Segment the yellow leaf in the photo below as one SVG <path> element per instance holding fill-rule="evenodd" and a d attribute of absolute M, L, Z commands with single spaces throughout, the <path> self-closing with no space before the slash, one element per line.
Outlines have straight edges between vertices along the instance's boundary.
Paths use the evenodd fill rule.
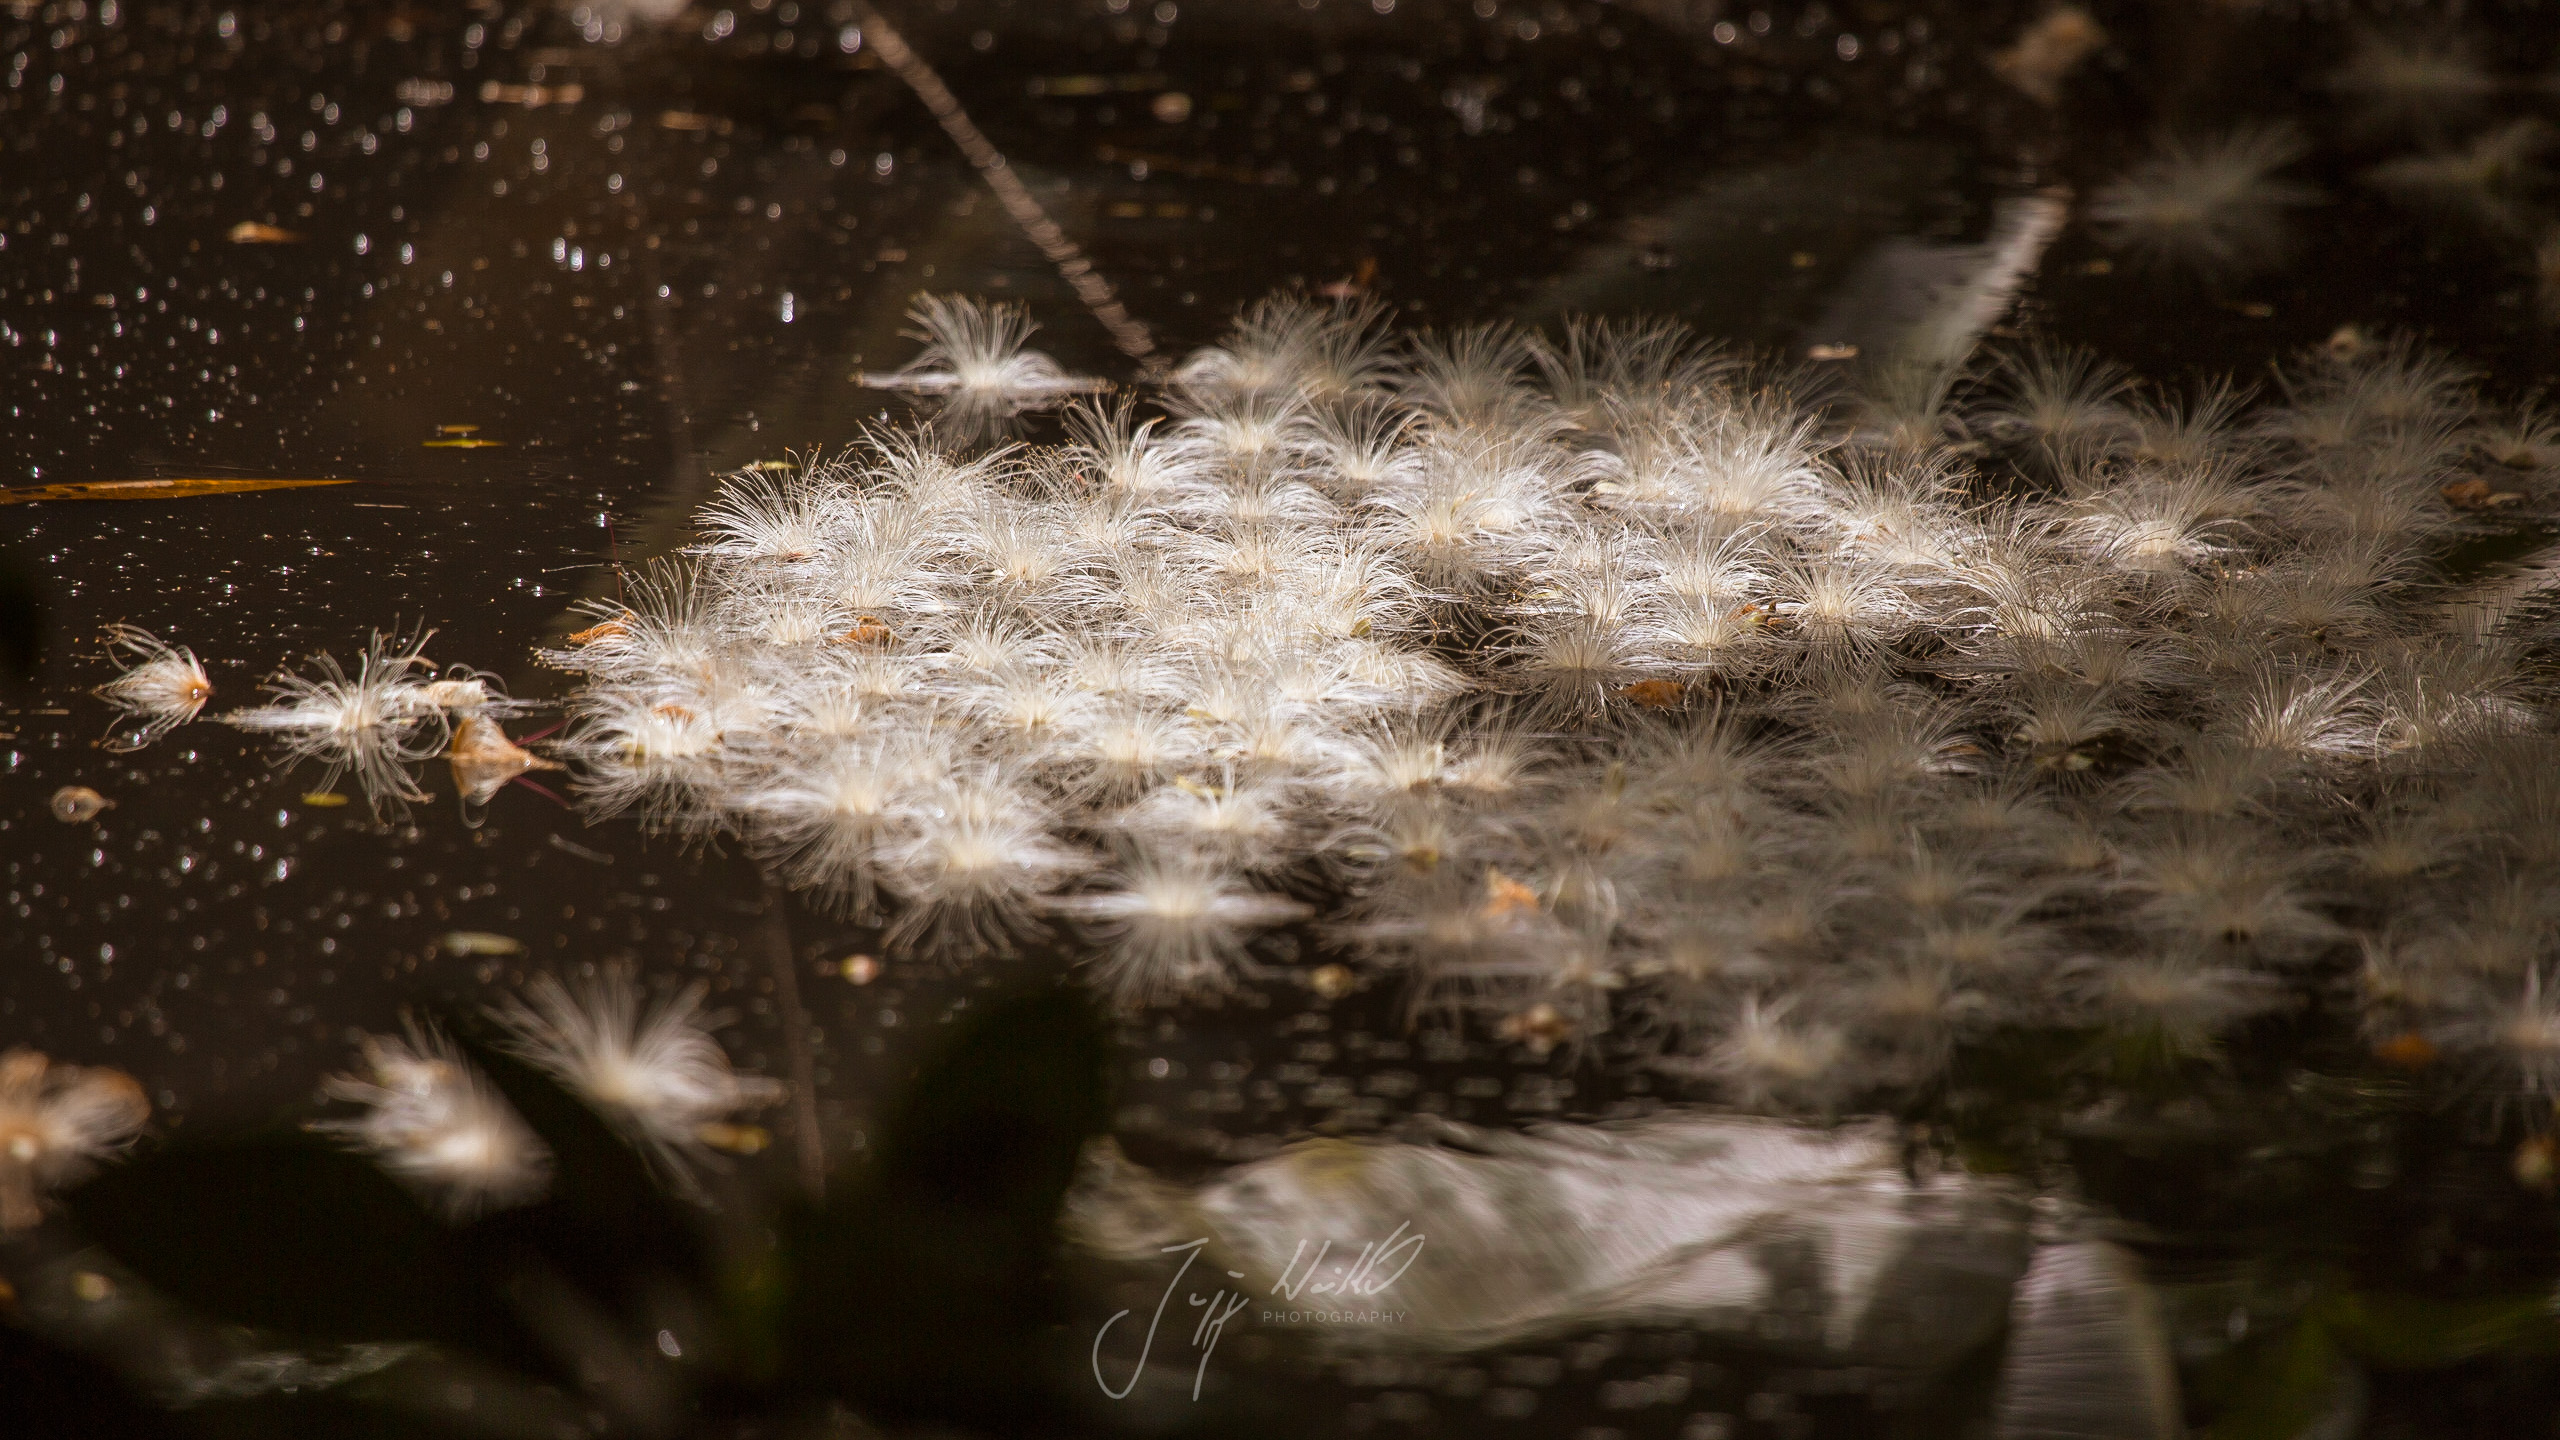
<path fill-rule="evenodd" d="M 333 792 L 307 792 L 301 796 L 302 802 L 316 808 L 335 808 L 348 804 L 348 796 Z"/>
<path fill-rule="evenodd" d="M 463 449 L 492 448 L 502 446 L 506 442 L 465 437 L 432 440 L 423 442 L 424 448 L 448 448 Z"/>
<path fill-rule="evenodd" d="M 245 221 L 237 224 L 228 231 L 228 239 L 234 244 L 276 244 L 297 243 L 304 238 L 300 233 L 257 222 Z"/>
<path fill-rule="evenodd" d="M 99 481 L 0 489 L 0 504 L 25 503 L 52 500 L 116 500 L 186 498 L 200 495 L 341 485 L 353 482 L 340 479 L 290 479 L 251 477 L 188 478 Z"/>

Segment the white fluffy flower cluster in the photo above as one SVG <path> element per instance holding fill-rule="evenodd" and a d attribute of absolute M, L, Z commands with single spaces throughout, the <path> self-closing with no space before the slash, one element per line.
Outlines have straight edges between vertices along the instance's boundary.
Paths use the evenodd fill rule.
<path fill-rule="evenodd" d="M 2518 1054 L 2536 1085 L 2560 1079 L 2560 1048 L 2510 1045 L 2540 1014 L 2560 866 L 2560 751 L 2525 660 L 2545 570 L 2463 571 L 2459 544 L 2537 506 L 2552 440 L 2532 418 L 2494 426 L 2459 369 L 2405 344 L 2341 343 L 2284 371 L 2282 396 L 2159 397 L 2092 357 L 2048 350 L 1955 378 L 1879 371 L 1864 393 L 1822 406 L 1670 325 L 1577 324 L 1555 341 L 1495 326 L 1397 338 L 1372 311 L 1276 298 L 1176 371 L 1157 420 L 1081 403 L 1064 447 L 948 450 L 925 433 L 876 433 L 844 457 L 735 477 L 702 517 L 702 542 L 549 658 L 586 674 L 574 739 L 591 801 L 691 833 L 738 832 L 792 880 L 891 924 L 893 945 L 1003 951 L 1062 916 L 1102 941 L 1101 978 L 1131 1004 L 1212 992 L 1233 982 L 1255 928 L 1310 914 L 1325 940 L 1413 971 L 1422 1000 L 1479 1009 L 1534 1046 L 1630 1028 L 1658 1034 L 1669 1064 L 1770 1104 L 1823 1104 L 1929 1075 L 1965 1036 L 2008 1022 L 2085 1026 L 2184 1052 L 2312 983 L 2350 983 L 2361 934 L 2375 1025 Z"/>

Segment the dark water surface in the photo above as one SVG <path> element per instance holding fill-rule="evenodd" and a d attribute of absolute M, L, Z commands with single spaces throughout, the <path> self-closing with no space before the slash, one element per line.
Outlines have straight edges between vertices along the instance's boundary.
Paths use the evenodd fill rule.
<path fill-rule="evenodd" d="M 1070 371 L 1140 376 L 843 9 L 821 1 L 694 6 L 663 26 L 608 7 L 15 1 L 0 8 L 0 344 L 8 485 L 226 476 L 348 479 L 335 489 L 0 508 L 0 536 L 47 590 L 52 641 L 43 676 L 0 716 L 0 1040 L 137 1076 L 167 1129 L 294 1112 L 407 1004 L 467 1005 L 537 972 L 633 960 L 653 982 L 707 976 L 742 1067 L 788 1069 L 774 965 L 790 964 L 806 1010 L 822 1146 L 845 1155 L 915 1049 L 981 977 L 894 956 L 866 987 L 835 968 L 877 937 L 795 903 L 777 958 L 753 867 L 511 788 L 470 816 L 445 784 L 404 819 L 313 798 L 319 770 L 278 771 L 257 738 L 201 722 L 129 756 L 104 751 L 102 626 L 135 623 L 207 657 L 220 710 L 250 703 L 263 675 L 314 650 L 352 659 L 374 629 L 432 627 L 431 657 L 493 671 L 519 699 L 566 693 L 531 652 L 571 630 L 571 604 L 617 594 L 618 566 L 675 549 L 719 473 L 840 444 L 905 404 L 858 381 L 911 355 L 900 315 L 922 290 L 1025 300 Z M 2326 84 L 2355 30 L 2343 15 L 2197 3 L 2097 8 L 2111 40 L 2042 106 L 1988 68 L 2037 7 L 1192 0 L 1160 4 L 940 2 L 893 17 L 1168 358 L 1214 339 L 1238 306 L 1279 287 L 1357 286 L 1421 326 L 1580 312 L 1675 315 L 1743 344 L 1791 353 L 1881 243 L 1980 241 L 2004 197 L 2087 189 L 2124 168 L 2158 130 L 2287 115 L 2318 139 L 2294 265 L 2224 285 L 2140 271 L 2073 220 L 2000 328 L 2087 343 L 2160 381 L 2265 366 L 2346 326 L 2418 328 L 2522 396 L 2555 366 L 2527 245 L 2384 200 L 2352 177 L 2382 153 Z M 1417 1112 L 1488 1123 L 1626 1112 L 1654 1088 L 1571 1052 L 1543 1058 L 1476 1032 L 1410 1025 L 1392 979 L 1331 1003 L 1280 977 L 1226 1007 L 1153 1013 L 1122 1031 L 1122 1143 L 1176 1166 L 1244 1156 L 1310 1127 L 1356 1132 Z M 1715 1353 L 1687 1334 L 1636 1332 L 1456 1367 L 1348 1364 L 1308 1393 L 1317 1428 L 1605 1435 L 1871 1434 L 1862 1383 Z M 2465 1144 L 2453 1118 L 2362 1191 L 2344 1152 L 2251 1161 L 2337 1169 L 2336 1263 L 2392 1270 L 2402 1242 L 2549 1288 L 2552 1202 L 2508 1181 L 2504 1144 Z M 2371 1382 L 2359 1408 L 2374 1433 L 2551 1433 L 2552 1378 L 2539 1364 L 2489 1359 Z M 2214 1192 L 2239 1247 L 2273 1226 L 2224 1148 L 2069 1154 L 2109 1203 Z M 2546 10 L 2466 20 L 2502 73 L 2533 76 L 2560 42 Z M 93 823 L 55 821 L 48 797 L 77 784 L 114 803 Z M 467 954 L 455 931 L 509 937 L 521 954 Z M 2243 1057 L 2217 1085 L 2282 1092 Z M 2548 113 L 2521 79 L 2503 110 Z M 244 223 L 290 237 L 236 244 Z"/>

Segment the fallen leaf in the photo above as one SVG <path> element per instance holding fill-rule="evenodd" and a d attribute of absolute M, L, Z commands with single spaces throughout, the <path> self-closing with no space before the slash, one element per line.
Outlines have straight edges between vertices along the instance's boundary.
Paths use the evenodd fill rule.
<path fill-rule="evenodd" d="M 476 424 L 441 424 L 436 427 L 439 434 L 443 436 L 466 436 L 476 434 L 482 427 Z"/>
<path fill-rule="evenodd" d="M 226 234 L 230 242 L 236 244 L 280 244 L 297 243 L 305 239 L 302 234 L 275 226 L 257 222 L 245 221 L 234 225 Z"/>
<path fill-rule="evenodd" d="M 348 804 L 348 797 L 339 793 L 338 792 L 305 792 L 300 798 L 304 804 L 317 808 L 337 808 Z"/>
<path fill-rule="evenodd" d="M 483 103 L 513 104 L 533 108 L 554 104 L 574 104 L 583 99 L 583 86 L 574 83 L 555 86 L 504 83 L 496 81 L 487 81 L 480 86 L 479 97 Z"/>
<path fill-rule="evenodd" d="M 2481 510 L 2502 508 L 2519 502 L 2523 497 L 2519 491 L 2493 491 L 2487 481 L 2478 477 L 2469 477 L 2441 486 L 2440 493 L 2447 502 L 2460 509 Z"/>
<path fill-rule="evenodd" d="M 829 643 L 839 645 L 855 645 L 872 646 L 887 645 L 895 639 L 895 632 L 886 624 L 868 616 L 862 616 L 855 625 L 841 635 L 833 638 Z"/>
<path fill-rule="evenodd" d="M 633 616 L 629 611 L 567 636 L 568 643 L 581 646 L 589 645 L 626 634 Z"/>
<path fill-rule="evenodd" d="M 1541 1002 L 1520 1013 L 1506 1017 L 1497 1026 L 1498 1037 L 1524 1043 L 1536 1057 L 1545 1057 L 1560 1041 L 1571 1036 L 1573 1026 L 1554 1006 Z"/>
<path fill-rule="evenodd" d="M 195 478 L 99 481 L 0 489 L 0 504 L 27 503 L 58 500 L 119 500 L 185 498 L 203 495 L 343 485 L 354 482 L 341 479 L 287 479 L 252 477 Z"/>
<path fill-rule="evenodd" d="M 2512 1160 L 2513 1172 L 2519 1183 L 2527 1188 L 2546 1193 L 2554 1188 L 2555 1174 L 2560 1174 L 2560 1145 L 2548 1134 L 2530 1135 L 2518 1145 Z"/>
<path fill-rule="evenodd" d="M 476 712 L 463 715 L 453 732 L 447 755 L 459 794 L 469 804 L 484 804 L 505 784 L 528 771 L 561 768 L 556 762 L 548 761 L 515 744 L 495 721 Z"/>
<path fill-rule="evenodd" d="M 92 819 L 115 804 L 90 787 L 67 786 L 59 789 L 50 797 L 49 808 L 55 819 L 66 823 L 81 823 Z"/>
<path fill-rule="evenodd" d="M 495 933 L 457 930 L 446 934 L 439 939 L 438 946 L 447 955 L 457 957 L 504 957 L 522 954 L 525 948 L 521 942 L 511 937 Z"/>
<path fill-rule="evenodd" d="M 2417 1031 L 2407 1031 L 2375 1044 L 2373 1052 L 2377 1058 L 2399 1068 L 2414 1070 L 2423 1069 L 2432 1064 L 2437 1056 L 2437 1046 Z"/>
<path fill-rule="evenodd" d="M 2106 33 L 2086 10 L 2067 5 L 2054 9 L 2024 28 L 2011 46 L 1991 56 L 1991 70 L 2020 90 L 2048 107 L 2059 104 L 2061 82 L 2090 55 L 2105 44 Z"/>
<path fill-rule="evenodd" d="M 1858 358 L 1861 348 L 1854 344 L 1839 343 L 1835 344 L 1817 344 L 1808 348 L 1807 355 L 1810 360 L 1821 362 L 1843 361 Z"/>
<path fill-rule="evenodd" d="M 706 1146 L 739 1155 L 755 1155 L 768 1147 L 771 1139 L 769 1132 L 760 1126 L 731 1124 L 723 1122 L 706 1122 L 696 1129 L 696 1138 Z"/>
<path fill-rule="evenodd" d="M 1319 966 L 1307 976 L 1306 983 L 1319 997 L 1329 1000 L 1341 998 L 1354 988 L 1357 979 L 1349 968 L 1337 963 Z"/>
<path fill-rule="evenodd" d="M 1488 869 L 1486 877 L 1487 896 L 1483 909 L 1486 916 L 1498 918 L 1526 913 L 1535 914 L 1539 908 L 1538 896 L 1532 888 L 1506 875 L 1498 869 Z"/>
<path fill-rule="evenodd" d="M 1674 708 L 1681 704 L 1687 687 L 1681 682 L 1659 679 L 1649 679 L 1624 686 L 1619 692 L 1621 696 L 1647 708 L 1664 709 Z"/>
<path fill-rule="evenodd" d="M 449 448 L 462 449 L 493 448 L 503 446 L 506 442 L 465 437 L 431 440 L 423 443 L 425 448 Z"/>

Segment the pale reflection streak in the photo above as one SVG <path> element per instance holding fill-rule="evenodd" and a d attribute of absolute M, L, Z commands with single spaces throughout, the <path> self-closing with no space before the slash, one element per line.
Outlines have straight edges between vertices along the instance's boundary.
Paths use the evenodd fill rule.
<path fill-rule="evenodd" d="M 1007 160 L 970 118 L 956 96 L 875 7 L 856 1 L 858 24 L 883 61 L 917 95 L 976 170 L 1007 213 L 1059 271 L 1078 298 L 1108 332 L 1119 350 L 1141 360 L 1156 350 L 1147 328 L 1129 312 L 1078 246 L 1060 228 L 1011 169 Z"/>

